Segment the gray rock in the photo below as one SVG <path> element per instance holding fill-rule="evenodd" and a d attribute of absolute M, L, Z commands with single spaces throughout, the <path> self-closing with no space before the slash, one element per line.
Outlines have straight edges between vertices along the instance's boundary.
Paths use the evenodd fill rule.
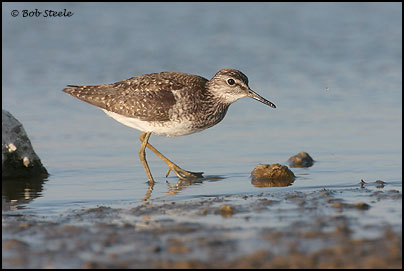
<path fill-rule="evenodd" d="M 48 172 L 42 164 L 39 158 L 34 151 L 30 141 L 21 123 L 16 119 L 8 111 L 2 110 L 2 178 L 27 177 L 32 177 L 47 176 Z"/>

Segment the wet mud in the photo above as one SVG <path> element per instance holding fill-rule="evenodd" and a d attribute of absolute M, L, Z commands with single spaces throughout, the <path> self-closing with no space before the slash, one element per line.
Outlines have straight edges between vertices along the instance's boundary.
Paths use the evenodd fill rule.
<path fill-rule="evenodd" d="M 396 190 L 358 188 L 330 190 L 323 189 L 307 192 L 297 191 L 293 192 L 281 191 L 248 195 L 236 195 L 177 201 L 148 201 L 132 208 L 121 209 L 104 206 L 72 211 L 52 218 L 13 212 L 3 213 L 2 263 L 4 268 L 402 268 L 402 238 L 401 223 L 391 223 L 377 217 L 377 208 L 382 204 L 402 205 L 402 193 Z M 396 213 L 401 217 L 401 207 L 397 207 Z M 352 200 L 347 200 L 346 194 L 352 195 Z"/>

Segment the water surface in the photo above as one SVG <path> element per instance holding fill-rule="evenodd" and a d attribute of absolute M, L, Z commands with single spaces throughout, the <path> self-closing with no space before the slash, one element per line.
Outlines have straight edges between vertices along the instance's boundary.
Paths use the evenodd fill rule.
<path fill-rule="evenodd" d="M 175 177 L 164 178 L 167 166 L 152 153 L 146 153 L 156 183 L 148 200 L 189 200 L 209 197 L 283 191 L 309 191 L 321 189 L 341 189 L 358 187 L 361 179 L 369 183 L 370 189 L 402 190 L 402 3 L 283 4 L 279 3 L 66 3 L 4 3 L 3 8 L 3 57 L 2 106 L 22 122 L 38 155 L 51 175 L 41 184 L 16 190 L 3 189 L 3 202 L 12 202 L 11 212 L 26 212 L 47 216 L 58 215 L 66 211 L 98 206 L 131 207 L 141 204 L 148 190 L 146 175 L 138 158 L 139 132 L 114 121 L 100 110 L 59 91 L 69 84 L 99 84 L 116 82 L 140 74 L 164 71 L 188 72 L 210 78 L 221 68 L 230 67 L 242 70 L 249 78 L 251 88 L 278 106 L 274 109 L 246 97 L 231 106 L 225 119 L 215 127 L 196 134 L 177 138 L 152 137 L 149 142 L 184 169 L 205 172 L 206 179 L 176 190 L 169 189 L 179 180 Z M 292 169 L 297 178 L 291 186 L 259 188 L 251 185 L 250 172 L 258 164 L 286 163 L 287 158 L 301 151 L 307 151 L 316 161 L 313 167 L 306 169 Z M 11 16 L 11 10 L 25 10 L 66 9 L 74 13 L 71 17 L 52 18 Z M 388 206 L 379 206 L 376 218 L 397 223 L 397 208 L 389 217 Z M 378 188 L 373 184 L 377 179 L 387 182 L 385 188 Z M 356 199 L 346 192 L 346 200 L 351 201 Z"/>

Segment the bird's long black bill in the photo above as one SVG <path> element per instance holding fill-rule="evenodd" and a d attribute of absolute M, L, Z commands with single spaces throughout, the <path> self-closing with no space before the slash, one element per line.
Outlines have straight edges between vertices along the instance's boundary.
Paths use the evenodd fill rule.
<path fill-rule="evenodd" d="M 251 90 L 249 90 L 247 96 L 263 103 L 273 108 L 276 108 L 275 104 L 274 104 L 271 102 L 267 100 L 258 94 Z"/>

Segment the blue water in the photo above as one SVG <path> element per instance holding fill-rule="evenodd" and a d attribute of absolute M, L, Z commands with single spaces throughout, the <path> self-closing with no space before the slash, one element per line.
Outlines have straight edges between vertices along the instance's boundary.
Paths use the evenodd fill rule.
<path fill-rule="evenodd" d="M 100 205 L 125 207 L 140 204 L 148 190 L 146 175 L 138 158 L 139 132 L 114 121 L 97 108 L 59 91 L 69 84 L 99 84 L 116 82 L 140 74 L 164 71 L 188 72 L 210 78 L 221 68 L 228 67 L 239 69 L 249 77 L 250 88 L 277 105 L 275 110 L 249 98 L 242 99 L 231 106 L 225 119 L 215 127 L 196 134 L 177 138 L 151 137 L 150 143 L 183 168 L 193 171 L 204 171 L 207 179 L 171 193 L 169 187 L 179 180 L 175 177 L 164 178 L 167 166 L 151 152 L 146 153 L 156 183 L 148 200 L 183 200 L 210 196 L 290 190 L 309 191 L 315 189 L 357 187 L 361 179 L 371 183 L 379 179 L 387 182 L 386 189 L 402 190 L 402 3 L 135 3 L 3 3 L 3 17 L 2 108 L 11 112 L 24 126 L 38 155 L 51 174 L 34 195 L 29 189 L 22 192 L 15 207 L 29 212 L 48 215 Z M 287 158 L 301 151 L 307 151 L 317 162 L 309 169 L 292 169 L 298 178 L 291 186 L 259 188 L 251 185 L 250 172 L 259 163 L 286 163 Z M 69 11 L 74 14 L 70 17 L 22 17 L 22 10 L 35 11 L 48 10 Z M 11 17 L 12 10 L 19 10 L 19 16 Z M 3 200 L 9 197 L 3 193 Z"/>

